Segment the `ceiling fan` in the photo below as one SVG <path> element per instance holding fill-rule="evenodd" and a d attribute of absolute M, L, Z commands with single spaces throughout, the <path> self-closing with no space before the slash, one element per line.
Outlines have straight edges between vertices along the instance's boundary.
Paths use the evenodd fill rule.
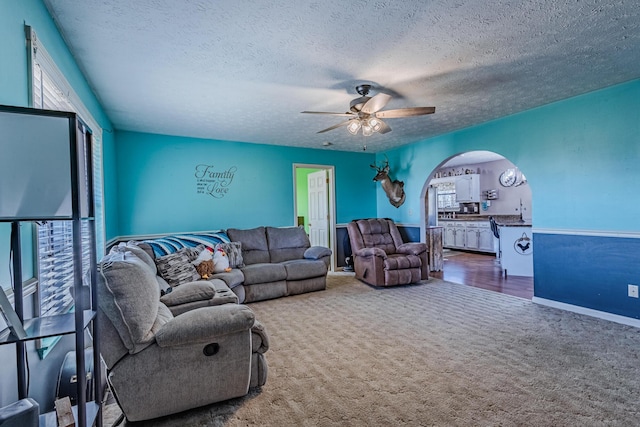
<path fill-rule="evenodd" d="M 435 107 L 418 107 L 387 110 L 382 110 L 392 97 L 384 93 L 379 93 L 374 96 L 368 96 L 372 86 L 368 84 L 356 85 L 356 91 L 361 97 L 355 99 L 350 102 L 350 111 L 343 113 L 304 111 L 300 113 L 315 114 L 321 114 L 348 117 L 349 119 L 317 132 L 322 133 L 344 126 L 354 135 L 361 129 L 364 136 L 368 136 L 376 132 L 383 134 L 390 132 L 391 128 L 381 119 L 399 118 L 432 114 L 435 112 Z"/>

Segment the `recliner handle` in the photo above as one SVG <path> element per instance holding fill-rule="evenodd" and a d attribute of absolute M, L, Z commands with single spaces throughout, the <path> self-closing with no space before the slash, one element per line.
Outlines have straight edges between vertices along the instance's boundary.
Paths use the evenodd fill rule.
<path fill-rule="evenodd" d="M 203 354 L 206 356 L 212 356 L 218 353 L 220 346 L 218 343 L 210 343 L 205 346 L 203 350 Z"/>

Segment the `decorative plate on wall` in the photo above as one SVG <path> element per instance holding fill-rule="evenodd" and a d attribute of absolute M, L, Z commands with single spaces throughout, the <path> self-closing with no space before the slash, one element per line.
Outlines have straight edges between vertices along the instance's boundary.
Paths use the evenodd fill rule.
<path fill-rule="evenodd" d="M 499 177 L 499 181 L 502 186 L 507 187 L 518 186 L 526 183 L 526 179 L 525 177 L 518 168 L 510 168 L 503 171 Z"/>

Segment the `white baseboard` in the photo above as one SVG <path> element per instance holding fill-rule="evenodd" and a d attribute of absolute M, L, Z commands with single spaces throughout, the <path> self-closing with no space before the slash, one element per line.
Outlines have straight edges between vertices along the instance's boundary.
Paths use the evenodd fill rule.
<path fill-rule="evenodd" d="M 577 313 L 618 323 L 639 328 L 640 328 L 640 319 L 637 319 L 605 312 L 556 301 L 533 296 L 532 302 L 538 304 L 550 307 Z"/>

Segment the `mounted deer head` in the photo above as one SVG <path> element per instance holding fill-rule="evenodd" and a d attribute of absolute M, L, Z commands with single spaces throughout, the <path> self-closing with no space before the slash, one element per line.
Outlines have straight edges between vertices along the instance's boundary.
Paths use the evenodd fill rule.
<path fill-rule="evenodd" d="M 375 164 L 370 164 L 371 168 L 375 169 L 377 173 L 373 180 L 380 182 L 391 204 L 397 208 L 403 204 L 406 196 L 404 190 L 404 181 L 391 180 L 388 175 L 390 169 L 388 159 L 385 154 L 386 159 L 383 167 L 379 167 Z"/>

